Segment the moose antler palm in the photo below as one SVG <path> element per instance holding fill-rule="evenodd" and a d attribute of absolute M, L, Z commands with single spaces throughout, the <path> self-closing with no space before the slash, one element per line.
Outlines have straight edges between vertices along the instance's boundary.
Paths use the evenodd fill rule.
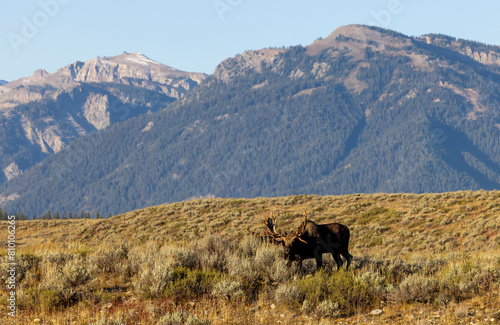
<path fill-rule="evenodd" d="M 277 214 L 275 217 L 272 211 L 271 212 L 271 217 L 264 219 L 265 228 L 262 230 L 260 234 L 252 232 L 247 227 L 247 231 L 255 237 L 263 239 L 269 239 L 274 242 L 278 238 L 282 237 L 283 235 L 276 232 L 276 226 Z"/>

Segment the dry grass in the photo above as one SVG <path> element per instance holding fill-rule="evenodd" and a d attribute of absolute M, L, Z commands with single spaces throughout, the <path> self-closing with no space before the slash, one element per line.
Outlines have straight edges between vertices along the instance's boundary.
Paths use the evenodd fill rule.
<path fill-rule="evenodd" d="M 402 194 L 353 195 L 324 197 L 308 195 L 278 198 L 196 200 L 146 208 L 103 220 L 54 220 L 16 221 L 18 269 L 18 323 L 31 323 L 37 318 L 45 324 L 277 324 L 358 323 L 429 323 L 442 324 L 480 322 L 493 323 L 500 321 L 500 191 L 481 191 L 420 195 Z M 298 226 L 302 209 L 308 211 L 309 218 L 319 223 L 340 222 L 351 228 L 351 254 L 355 256 L 352 270 L 336 272 L 331 258 L 325 258 L 326 269 L 315 272 L 314 262 L 304 262 L 305 274 L 297 277 L 285 264 L 280 247 L 258 241 L 248 235 L 246 227 L 259 231 L 271 210 L 280 212 L 277 228 L 291 230 Z M 4 310 L 8 291 L 2 291 L 2 305 Z M 382 309 L 382 315 L 370 315 L 373 309 Z M 0 252 L 0 259 L 6 259 L 5 245 Z M 5 311 L 0 320 L 8 321 Z"/>

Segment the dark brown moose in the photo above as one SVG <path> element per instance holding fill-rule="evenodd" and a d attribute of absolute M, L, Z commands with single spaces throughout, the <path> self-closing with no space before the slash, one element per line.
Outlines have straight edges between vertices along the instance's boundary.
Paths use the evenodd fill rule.
<path fill-rule="evenodd" d="M 271 238 L 272 240 L 283 244 L 285 253 L 285 257 L 289 262 L 290 266 L 293 261 L 297 261 L 299 270 L 301 270 L 302 260 L 315 258 L 317 265 L 317 269 L 321 268 L 323 263 L 322 255 L 326 253 L 330 253 L 335 261 L 339 270 L 342 266 L 343 262 L 340 256 L 341 255 L 346 259 L 347 263 L 346 268 L 348 269 L 353 257 L 348 253 L 348 247 L 350 236 L 350 232 L 347 226 L 337 223 L 323 224 L 319 225 L 308 219 L 304 210 L 304 219 L 300 227 L 295 231 L 288 234 L 282 232 L 277 234 L 275 227 L 276 217 L 266 219 L 266 229 L 259 235 L 253 234 L 259 237 L 266 238 Z"/>

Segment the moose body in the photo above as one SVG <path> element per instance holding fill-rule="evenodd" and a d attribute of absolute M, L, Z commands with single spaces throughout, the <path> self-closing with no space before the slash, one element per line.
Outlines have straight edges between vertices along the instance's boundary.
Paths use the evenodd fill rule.
<path fill-rule="evenodd" d="M 335 261 L 339 270 L 343 263 L 340 254 L 347 260 L 347 269 L 351 263 L 352 257 L 348 251 L 348 247 L 350 236 L 349 228 L 339 223 L 334 223 L 318 225 L 312 221 L 306 220 L 303 229 L 299 235 L 290 234 L 275 240 L 283 243 L 285 251 L 285 258 L 291 263 L 296 260 L 300 270 L 303 260 L 315 258 L 318 268 L 322 267 L 323 261 L 322 255 L 326 253 L 330 253 Z"/>

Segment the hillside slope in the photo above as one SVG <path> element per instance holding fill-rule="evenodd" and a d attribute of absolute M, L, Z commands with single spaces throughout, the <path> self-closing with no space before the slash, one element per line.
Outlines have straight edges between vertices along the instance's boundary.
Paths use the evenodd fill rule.
<path fill-rule="evenodd" d="M 290 231 L 297 228 L 303 220 L 303 209 L 307 212 L 308 218 L 318 223 L 338 222 L 347 225 L 351 230 L 351 252 L 354 256 L 380 254 L 385 256 L 421 253 L 430 254 L 461 252 L 494 251 L 500 249 L 500 191 L 463 191 L 435 194 L 356 194 L 337 196 L 302 195 L 286 197 L 243 199 L 202 199 L 154 206 L 132 211 L 106 219 L 48 220 L 21 220 L 18 225 L 18 236 L 26 251 L 41 250 L 45 247 L 60 247 L 69 242 L 83 243 L 90 248 L 122 241 L 141 245 L 146 240 L 174 244 L 186 242 L 209 236 L 219 236 L 230 242 L 241 240 L 247 234 L 247 228 L 259 233 L 264 227 L 264 221 L 272 213 L 278 213 L 277 230 Z"/>
<path fill-rule="evenodd" d="M 437 194 L 389 194 L 330 196 L 301 195 L 289 197 L 242 199 L 205 199 L 154 206 L 99 220 L 16 220 L 16 267 L 18 319 L 28 323 L 36 319 L 55 322 L 113 322 L 153 324 L 175 319 L 176 323 L 219 324 L 268 324 L 279 322 L 286 324 L 336 323 L 363 324 L 386 324 L 431 323 L 435 324 L 494 323 L 500 320 L 500 191 L 468 191 Z M 282 246 L 255 239 L 245 229 L 260 232 L 271 212 L 278 213 L 277 229 L 291 231 L 301 225 L 303 208 L 307 211 L 308 218 L 318 223 L 340 222 L 350 228 L 350 252 L 354 257 L 350 270 L 337 270 L 330 254 L 324 254 L 324 268 L 318 270 L 314 260 L 305 260 L 301 273 L 294 272 L 296 265 L 287 266 Z M 8 260 L 6 241 L 0 249 L 0 259 Z M 1 291 L 1 299 L 8 299 L 9 292 Z M 6 323 L 7 314 L 3 314 L 0 319 Z M 6 273 L 7 263 L 1 263 Z"/>
<path fill-rule="evenodd" d="M 86 211 L 115 214 L 147 206 L 199 197 L 247 197 L 304 194 L 341 194 L 361 192 L 441 192 L 465 189 L 500 189 L 500 68 L 495 61 L 481 62 L 474 53 L 493 51 L 494 47 L 472 42 L 465 43 L 472 49 L 470 56 L 455 50 L 460 40 L 453 41 L 454 47 L 443 46 L 431 36 L 413 38 L 392 31 L 371 27 L 352 25 L 340 28 L 326 38 L 317 40 L 307 47 L 296 46 L 285 49 L 266 49 L 246 52 L 224 60 L 203 84 L 163 111 L 135 118 L 80 140 L 1 188 L 5 209 L 13 211 L 20 209 L 29 215 L 39 215 L 47 211 Z"/>

